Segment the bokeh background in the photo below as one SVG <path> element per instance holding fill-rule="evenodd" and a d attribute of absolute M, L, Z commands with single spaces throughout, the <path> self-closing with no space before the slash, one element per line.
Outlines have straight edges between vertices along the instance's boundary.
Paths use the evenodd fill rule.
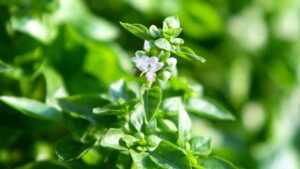
<path fill-rule="evenodd" d="M 171 15 L 178 15 L 184 30 L 181 36 L 184 41 L 208 61 L 204 64 L 195 63 L 179 59 L 178 64 L 179 76 L 187 76 L 202 84 L 205 96 L 213 98 L 219 102 L 236 116 L 236 121 L 224 122 L 193 118 L 193 133 L 212 137 L 213 153 L 231 161 L 243 169 L 300 169 L 300 0 L 294 0 L 56 0 L 0 0 L 0 59 L 12 69 L 0 74 L 0 95 L 13 95 L 31 98 L 46 102 L 46 83 L 54 86 L 63 84 L 65 89 L 57 94 L 85 94 L 106 92 L 110 84 L 121 78 L 133 79 L 130 59 L 134 51 L 142 48 L 143 42 L 121 28 L 118 22 L 141 23 L 147 26 L 154 24 L 160 27 L 164 18 Z M 67 132 L 64 126 L 27 117 L 0 102 L 0 168 L 8 169 L 21 167 L 35 161 L 48 159 L 57 161 L 54 149 L 57 141 Z M 78 164 L 76 168 L 97 168 L 91 159 L 98 158 L 92 156 L 82 159 L 87 165 Z"/>

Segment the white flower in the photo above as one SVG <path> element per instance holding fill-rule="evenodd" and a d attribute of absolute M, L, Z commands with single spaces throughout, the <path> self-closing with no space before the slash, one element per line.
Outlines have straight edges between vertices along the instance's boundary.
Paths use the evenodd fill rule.
<path fill-rule="evenodd" d="M 177 62 L 177 59 L 173 57 L 171 57 L 167 59 L 167 63 L 171 68 L 172 66 L 172 68 L 176 66 Z"/>
<path fill-rule="evenodd" d="M 136 65 L 137 68 L 141 71 L 142 71 L 141 75 L 146 74 L 146 77 L 148 81 L 152 82 L 154 81 L 156 76 L 155 72 L 156 72 L 162 68 L 164 64 L 158 61 L 158 58 L 153 56 L 151 58 L 147 56 L 143 56 L 141 57 L 133 57 L 132 60 Z"/>

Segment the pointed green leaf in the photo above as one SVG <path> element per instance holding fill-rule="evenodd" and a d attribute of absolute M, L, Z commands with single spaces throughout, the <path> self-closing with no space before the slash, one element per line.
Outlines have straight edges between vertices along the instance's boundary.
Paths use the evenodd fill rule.
<path fill-rule="evenodd" d="M 56 153 L 59 158 L 60 159 L 66 161 L 71 161 L 79 158 L 83 155 L 90 149 L 93 144 L 94 143 L 86 144 L 85 144 L 81 142 L 70 139 L 63 139 L 59 141 L 56 146 Z"/>
<path fill-rule="evenodd" d="M 190 146 L 191 150 L 194 155 L 205 156 L 209 155 L 211 152 L 211 140 L 208 138 L 200 136 L 196 136 L 198 137 L 194 137 L 188 142 L 190 142 Z"/>
<path fill-rule="evenodd" d="M 181 49 L 179 50 L 173 51 L 171 51 L 175 54 L 183 58 L 187 59 L 191 61 L 199 61 L 203 63 L 206 61 L 203 57 L 199 56 L 191 49 L 187 47 L 183 46 L 179 48 Z"/>
<path fill-rule="evenodd" d="M 62 113 L 58 110 L 45 104 L 38 101 L 20 97 L 8 96 L 1 96 L 0 99 L 2 101 L 8 105 L 21 112 L 29 116 L 30 116 L 42 119 L 56 121 L 62 121 Z"/>
<path fill-rule="evenodd" d="M 167 51 L 171 51 L 172 49 L 172 47 L 170 43 L 167 39 L 164 38 L 160 38 L 156 40 L 155 41 L 154 43 L 158 48 L 163 49 Z"/>
<path fill-rule="evenodd" d="M 188 100 L 187 105 L 187 110 L 191 112 L 200 116 L 205 117 L 212 119 L 219 120 L 234 120 L 235 118 L 234 116 L 223 107 L 220 105 L 209 99 L 199 98 L 192 98 Z"/>
<path fill-rule="evenodd" d="M 128 149 L 120 145 L 120 139 L 125 137 L 127 135 L 120 129 L 110 128 L 102 138 L 101 141 L 100 145 L 104 147 L 120 150 L 126 150 Z"/>
<path fill-rule="evenodd" d="M 148 29 L 144 25 L 138 24 L 134 24 L 124 23 L 120 22 L 121 25 L 130 32 L 136 36 L 142 39 L 149 40 L 151 39 L 150 33 Z"/>
<path fill-rule="evenodd" d="M 155 163 L 163 168 L 174 169 L 189 169 L 191 168 L 189 159 L 188 159 L 186 155 L 181 149 L 170 143 L 166 141 L 161 141 L 159 145 L 150 155 L 151 158 Z"/>
<path fill-rule="evenodd" d="M 234 166 L 232 163 L 218 157 L 209 157 L 200 161 L 200 165 L 204 166 L 207 169 L 238 169 L 238 167 Z"/>
<path fill-rule="evenodd" d="M 161 87 L 155 86 L 151 88 L 146 90 L 145 91 L 143 95 L 143 99 L 144 107 L 146 115 L 146 121 L 149 122 L 153 118 L 159 107 L 161 102 L 162 96 L 162 92 L 160 88 Z"/>

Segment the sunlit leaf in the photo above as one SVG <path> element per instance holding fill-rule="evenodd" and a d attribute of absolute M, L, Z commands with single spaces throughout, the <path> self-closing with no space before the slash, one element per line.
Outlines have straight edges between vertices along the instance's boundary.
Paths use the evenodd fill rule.
<path fill-rule="evenodd" d="M 126 136 L 126 134 L 120 129 L 118 129 L 110 128 L 102 138 L 101 141 L 100 145 L 104 147 L 120 150 L 126 150 L 126 148 L 120 145 L 120 139 Z"/>
<path fill-rule="evenodd" d="M 158 165 L 163 168 L 174 169 L 189 169 L 191 168 L 189 159 L 188 159 L 186 155 L 181 149 L 170 143 L 165 141 L 161 141 L 158 147 L 150 154 L 151 159 Z"/>
<path fill-rule="evenodd" d="M 138 24 L 134 24 L 124 23 L 120 22 L 121 25 L 130 32 L 136 36 L 142 39 L 149 40 L 151 39 L 150 33 L 148 29 L 144 25 Z"/>
<path fill-rule="evenodd" d="M 160 88 L 161 87 L 155 86 L 151 88 L 146 90 L 145 91 L 143 95 L 143 99 L 144 107 L 146 115 L 146 119 L 148 123 L 154 116 L 160 105 L 162 97 L 162 92 Z"/>
<path fill-rule="evenodd" d="M 200 116 L 207 117 L 212 119 L 221 120 L 234 120 L 235 118 L 234 116 L 223 107 L 211 100 L 202 98 L 190 98 L 187 103 L 187 107 L 188 111 L 192 112 Z"/>
<path fill-rule="evenodd" d="M 208 158 L 201 160 L 200 163 L 202 165 L 207 169 L 238 169 L 237 167 L 232 164 L 232 163 L 218 157 L 208 157 Z"/>
<path fill-rule="evenodd" d="M 210 154 L 211 150 L 211 140 L 208 138 L 200 136 L 195 137 L 191 138 L 189 142 L 190 142 L 190 144 L 191 150 L 194 155 L 206 156 Z"/>
<path fill-rule="evenodd" d="M 20 97 L 8 96 L 1 96 L 0 99 L 2 101 L 8 105 L 25 114 L 29 116 L 30 116 L 42 119 L 56 121 L 62 121 L 62 113 L 58 110 L 45 104 L 38 101 Z"/>
<path fill-rule="evenodd" d="M 155 163 L 153 162 L 149 156 L 150 155 L 144 152 L 137 152 L 133 150 L 130 150 L 130 154 L 136 166 L 140 169 L 158 169 L 162 168 L 160 167 Z"/>
<path fill-rule="evenodd" d="M 158 48 L 163 49 L 167 51 L 171 51 L 172 48 L 171 45 L 167 39 L 163 38 L 160 38 L 156 40 L 155 41 L 154 43 Z"/>
<path fill-rule="evenodd" d="M 189 60 L 192 61 L 199 61 L 203 63 L 206 61 L 203 57 L 199 56 L 191 49 L 187 47 L 183 46 L 178 50 L 174 51 L 172 51 L 172 52 L 179 56 Z"/>

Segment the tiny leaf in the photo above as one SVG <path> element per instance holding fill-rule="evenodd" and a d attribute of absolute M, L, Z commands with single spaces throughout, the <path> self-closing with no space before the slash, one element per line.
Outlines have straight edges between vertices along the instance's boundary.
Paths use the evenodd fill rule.
<path fill-rule="evenodd" d="M 162 92 L 160 88 L 161 87 L 155 86 L 151 88 L 146 90 L 145 91 L 143 95 L 143 99 L 144 107 L 146 115 L 146 121 L 148 122 L 152 121 L 151 120 L 155 115 L 160 105 L 162 97 Z"/>
<path fill-rule="evenodd" d="M 158 48 L 163 49 L 167 51 L 171 51 L 172 48 L 170 43 L 167 39 L 163 38 L 160 38 L 156 40 L 155 41 L 154 43 Z"/>
<path fill-rule="evenodd" d="M 209 155 L 211 151 L 211 140 L 208 138 L 200 136 L 196 137 L 193 137 L 190 141 L 189 140 L 192 152 L 194 155 L 205 156 Z"/>
<path fill-rule="evenodd" d="M 187 47 L 183 46 L 178 50 L 173 51 L 171 51 L 175 54 L 183 58 L 187 59 L 191 61 L 199 61 L 203 63 L 206 61 L 203 57 L 199 56 L 191 49 Z"/>
<path fill-rule="evenodd" d="M 8 105 L 18 110 L 26 115 L 42 119 L 50 120 L 55 121 L 62 121 L 62 113 L 58 110 L 45 104 L 38 101 L 25 98 L 10 96 L 2 96 L 0 99 L 2 101 Z"/>
<path fill-rule="evenodd" d="M 120 22 L 121 25 L 127 30 L 136 36 L 142 39 L 149 40 L 151 39 L 150 33 L 148 29 L 144 25 L 138 24 L 134 24 L 124 23 Z"/>

